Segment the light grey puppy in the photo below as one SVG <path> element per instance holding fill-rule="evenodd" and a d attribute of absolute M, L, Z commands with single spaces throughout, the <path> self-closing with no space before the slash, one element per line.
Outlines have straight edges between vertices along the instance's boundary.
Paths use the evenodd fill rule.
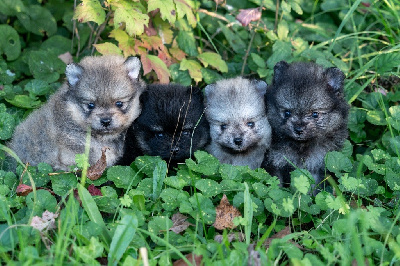
<path fill-rule="evenodd" d="M 246 165 L 253 169 L 260 167 L 266 150 L 270 145 L 271 139 L 271 128 L 266 116 L 266 110 L 264 101 L 267 85 L 264 81 L 249 80 L 241 77 L 236 78 L 221 80 L 214 84 L 208 85 L 205 89 L 205 103 L 206 109 L 205 113 L 210 125 L 210 130 L 211 142 L 205 149 L 217 158 L 223 163 L 227 163 L 235 165 Z"/>
<path fill-rule="evenodd" d="M 12 141 L 7 145 L 13 149 L 23 162 L 29 162 L 32 166 L 42 162 L 48 163 L 56 169 L 67 170 L 70 166 L 75 164 L 75 154 L 84 153 L 86 135 L 89 127 L 91 131 L 91 137 L 89 163 L 93 164 L 101 157 L 101 150 L 104 146 L 109 148 L 106 153 L 107 165 L 111 166 L 122 156 L 126 130 L 140 113 L 141 109 L 139 101 L 139 96 L 146 87 L 143 81 L 139 80 L 139 73 L 141 66 L 139 59 L 132 57 L 126 60 L 121 56 L 103 56 L 99 57 L 86 57 L 78 64 L 73 63 L 68 65 L 66 69 L 67 82 L 39 109 L 30 114 L 27 119 L 17 126 Z"/>

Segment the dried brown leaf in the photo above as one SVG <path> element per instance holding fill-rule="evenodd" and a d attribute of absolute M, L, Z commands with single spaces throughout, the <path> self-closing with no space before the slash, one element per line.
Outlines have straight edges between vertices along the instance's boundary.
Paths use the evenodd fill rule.
<path fill-rule="evenodd" d="M 230 204 L 225 194 L 224 194 L 222 199 L 221 199 L 220 203 L 216 208 L 216 219 L 213 225 L 216 229 L 221 230 L 228 228 L 232 229 L 236 227 L 233 222 L 233 218 L 237 217 L 241 216 L 241 215 L 240 211 Z"/>
<path fill-rule="evenodd" d="M 290 234 L 291 234 L 291 230 L 289 226 L 286 227 L 277 233 L 273 235 L 266 240 L 263 245 L 268 249 L 270 245 L 273 240 L 278 238 L 282 238 Z M 291 240 L 287 241 L 293 244 L 300 249 L 302 249 L 304 248 L 295 242 Z"/>
<path fill-rule="evenodd" d="M 169 230 L 170 230 L 178 234 L 184 231 L 191 225 L 194 225 L 186 221 L 187 217 L 187 216 L 184 215 L 178 212 L 179 213 L 175 213 L 172 217 L 173 225 Z"/>
<path fill-rule="evenodd" d="M 202 260 L 203 256 L 201 255 L 197 255 L 193 253 L 190 253 L 185 256 L 189 262 L 193 265 L 197 266 L 199 265 L 203 265 Z M 173 266 L 187 266 L 188 264 L 182 259 L 178 260 L 173 263 Z"/>
<path fill-rule="evenodd" d="M 102 150 L 102 154 L 99 160 L 93 165 L 88 168 L 87 174 L 87 178 L 88 178 L 91 180 L 95 180 L 99 179 L 102 175 L 107 166 L 106 155 L 106 151 L 110 148 L 106 147 L 103 147 Z"/>
<path fill-rule="evenodd" d="M 237 233 L 231 233 L 227 235 L 227 239 L 229 243 L 233 241 L 237 241 L 242 242 L 245 240 L 245 236 L 244 234 L 240 232 L 235 232 Z M 222 243 L 223 239 L 223 235 L 215 235 L 214 240 L 220 243 Z"/>
<path fill-rule="evenodd" d="M 25 196 L 29 194 L 29 193 L 33 191 L 32 187 L 24 184 L 19 184 L 17 187 L 16 192 L 18 196 Z"/>
<path fill-rule="evenodd" d="M 258 9 L 260 8 L 251 8 L 247 9 L 240 9 L 240 13 L 236 16 L 236 18 L 243 26 L 247 26 L 252 21 L 256 21 L 260 19 L 261 17 L 261 11 Z"/>

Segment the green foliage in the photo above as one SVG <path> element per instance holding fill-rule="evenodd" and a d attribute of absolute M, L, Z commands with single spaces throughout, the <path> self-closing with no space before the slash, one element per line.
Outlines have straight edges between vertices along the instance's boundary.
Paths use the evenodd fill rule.
<path fill-rule="evenodd" d="M 398 1 L 325 0 L 321 1 L 287 0 L 277 2 L 272 0 L 230 1 L 217 6 L 216 1 L 168 0 L 133 1 L 123 0 L 83 0 L 79 2 L 59 0 L 38 1 L 16 0 L 1 0 L 0 5 L 0 140 L 4 143 L 11 138 L 16 125 L 34 109 L 40 107 L 63 82 L 66 64 L 70 62 L 95 53 L 140 57 L 146 82 L 174 82 L 189 86 L 195 83 L 202 87 L 223 78 L 241 75 L 266 79 L 270 84 L 274 65 L 280 61 L 314 61 L 326 67 L 338 67 L 347 75 L 344 94 L 351 106 L 348 123 L 349 137 L 342 150 L 328 153 L 325 159 L 327 180 L 317 185 L 307 170 L 297 169 L 291 173 L 291 187 L 279 187 L 279 180 L 262 169 L 252 170 L 247 167 L 220 164 L 217 159 L 203 151 L 196 151 L 193 158 L 172 170 L 160 157 L 140 156 L 129 166 L 112 166 L 96 181 L 86 181 L 100 191 L 92 197 L 90 187 L 80 185 L 79 173 L 53 173 L 52 167 L 46 164 L 14 168 L 8 166 L 8 158 L 1 150 L 0 191 L 0 260 L 6 264 L 24 263 L 33 264 L 96 264 L 107 259 L 109 264 L 141 264 L 140 247 L 147 247 L 151 264 L 169 264 L 189 253 L 201 254 L 205 265 L 247 264 L 249 256 L 249 243 L 258 243 L 255 250 L 266 264 L 395 264 L 399 259 L 400 242 L 399 238 L 400 152 L 399 32 Z M 217 215 L 216 208 L 224 194 L 243 215 L 234 220 L 237 228 L 219 232 L 213 226 Z M 55 231 L 40 232 L 29 225 L 34 216 L 41 216 L 45 210 L 58 214 Z M 237 16 L 242 10 L 260 7 L 262 11 L 261 19 L 244 26 Z M 171 231 L 176 225 L 172 216 L 178 212 L 187 216 L 188 228 L 179 234 Z M 18 196 L 15 191 L 20 182 L 37 188 L 26 196 Z M 238 241 L 228 242 L 229 233 L 245 232 L 245 243 Z M 286 227 L 290 226 L 294 233 L 282 233 L 282 238 L 266 239 Z M 77 157 L 77 166 L 81 169 L 88 160 L 83 154 Z M 219 243 L 213 238 L 221 233 L 224 242 Z M 266 240 L 270 243 L 267 251 L 261 244 Z"/>

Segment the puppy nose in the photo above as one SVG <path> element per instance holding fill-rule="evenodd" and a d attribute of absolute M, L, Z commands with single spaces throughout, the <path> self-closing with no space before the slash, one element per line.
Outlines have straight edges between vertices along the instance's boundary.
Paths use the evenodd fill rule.
<path fill-rule="evenodd" d="M 239 146 L 240 145 L 243 143 L 243 138 L 239 137 L 235 138 L 234 139 L 234 143 Z"/>
<path fill-rule="evenodd" d="M 101 117 L 100 122 L 102 125 L 102 126 L 107 127 L 111 124 L 111 118 L 102 118 Z"/>
<path fill-rule="evenodd" d="M 294 130 L 297 135 L 299 135 L 303 134 L 304 131 L 304 127 L 300 126 L 296 126 L 295 125 Z"/>
<path fill-rule="evenodd" d="M 177 147 L 172 147 L 171 149 L 171 153 L 174 154 L 178 153 L 179 151 L 179 147 L 175 146 Z"/>

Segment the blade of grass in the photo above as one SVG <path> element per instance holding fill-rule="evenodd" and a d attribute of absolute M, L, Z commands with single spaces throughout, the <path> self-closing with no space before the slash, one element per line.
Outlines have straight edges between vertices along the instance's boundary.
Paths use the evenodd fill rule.
<path fill-rule="evenodd" d="M 130 215 L 125 215 L 121 220 L 117 227 L 111 242 L 110 246 L 110 250 L 108 256 L 109 265 L 117 265 L 135 235 L 138 224 L 137 218 Z"/>
<path fill-rule="evenodd" d="M 80 184 L 79 183 L 77 187 L 78 189 L 78 193 L 80 198 L 82 202 L 82 205 L 88 215 L 90 219 L 90 220 L 99 225 L 102 229 L 102 235 L 106 243 L 109 245 L 111 241 L 111 238 L 108 232 L 100 212 L 96 204 L 88 190 Z"/>

